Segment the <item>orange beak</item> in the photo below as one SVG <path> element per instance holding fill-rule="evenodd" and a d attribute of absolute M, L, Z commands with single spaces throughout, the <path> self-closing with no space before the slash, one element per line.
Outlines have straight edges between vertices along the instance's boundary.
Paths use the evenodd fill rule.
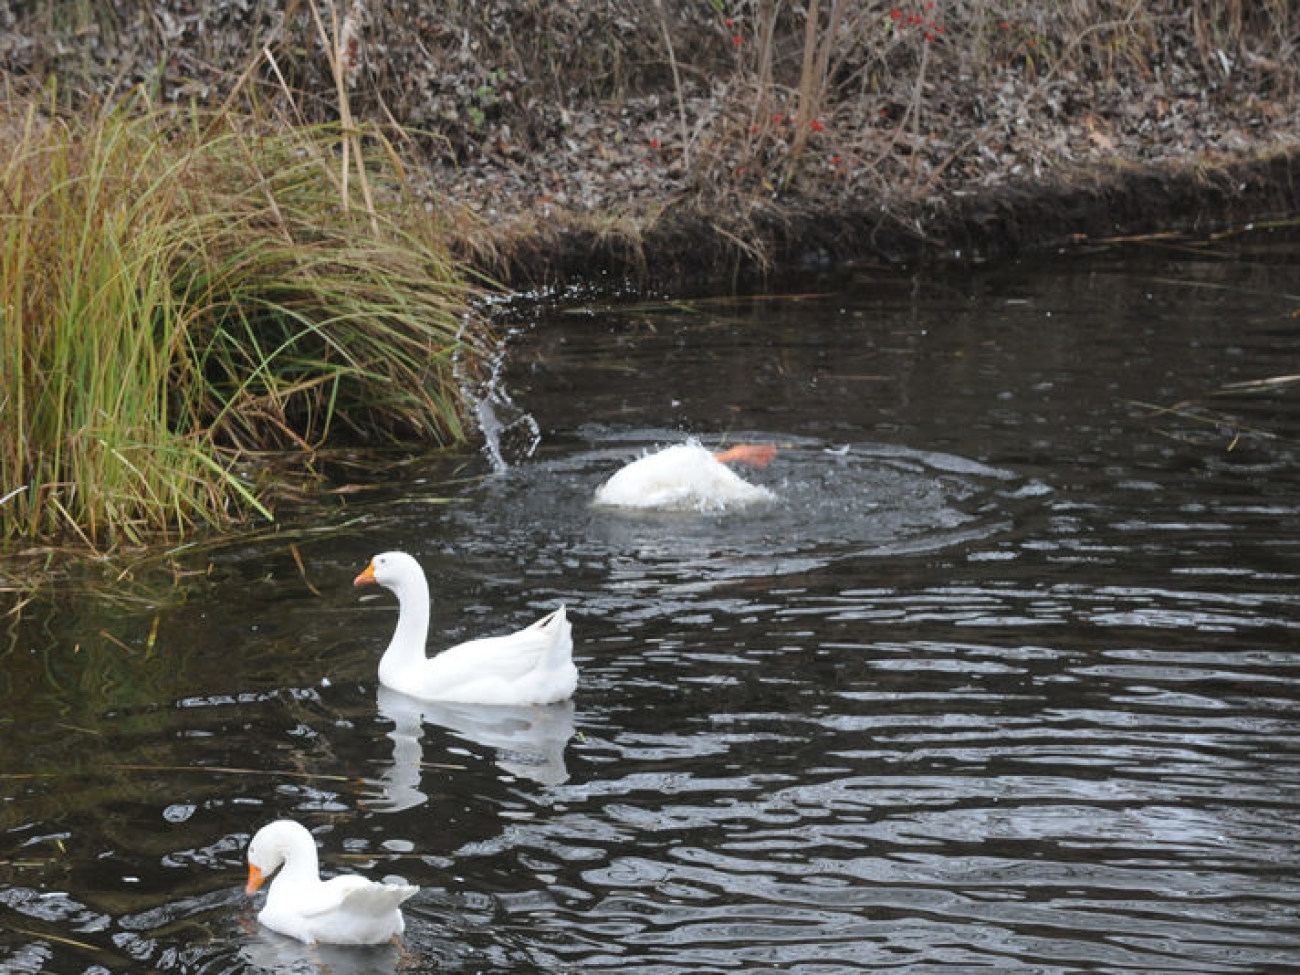
<path fill-rule="evenodd" d="M 256 892 L 265 880 L 262 870 L 250 863 L 248 877 L 245 889 L 246 894 L 250 895 Z"/>
<path fill-rule="evenodd" d="M 358 586 L 370 584 L 375 584 L 377 581 L 374 574 L 374 564 L 372 560 L 362 572 L 355 577 L 354 582 L 354 586 Z"/>
<path fill-rule="evenodd" d="M 756 467 L 766 466 L 773 458 L 777 452 L 775 446 L 768 444 L 741 444 L 714 455 L 717 460 L 722 463 L 735 462 L 746 463 Z"/>

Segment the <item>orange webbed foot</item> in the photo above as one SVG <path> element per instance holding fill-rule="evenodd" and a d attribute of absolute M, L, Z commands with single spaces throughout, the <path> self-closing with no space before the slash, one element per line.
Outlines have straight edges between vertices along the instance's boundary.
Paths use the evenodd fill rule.
<path fill-rule="evenodd" d="M 773 458 L 776 452 L 776 447 L 769 444 L 739 444 L 727 450 L 715 454 L 715 459 L 723 463 L 737 462 L 749 464 L 756 467 L 766 466 Z"/>

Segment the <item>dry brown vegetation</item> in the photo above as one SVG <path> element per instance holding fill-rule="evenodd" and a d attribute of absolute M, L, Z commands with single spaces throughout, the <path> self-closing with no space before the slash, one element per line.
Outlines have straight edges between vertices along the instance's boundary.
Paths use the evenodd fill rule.
<path fill-rule="evenodd" d="M 967 0 L 588 0 L 484 0 L 441 3 L 317 0 L 317 16 L 353 25 L 346 103 L 359 118 L 400 128 L 427 174 L 430 191 L 467 255 L 497 273 L 556 277 L 599 267 L 656 269 L 686 258 L 749 262 L 914 251 L 920 246 L 1010 246 L 1103 231 L 1136 231 L 1295 211 L 1292 165 L 1300 138 L 1300 15 L 1289 0 L 1077 0 L 1055 3 Z M 309 120 L 335 119 L 340 101 L 309 1 L 74 3 L 33 0 L 13 8 L 2 25 L 0 60 L 16 80 L 58 77 L 101 93 L 142 82 L 165 101 L 219 101 L 238 88 L 269 104 L 295 91 L 293 110 Z M 1133 193 L 1132 175 L 1165 175 L 1163 194 Z M 1014 215 L 1027 202 L 1032 221 Z"/>

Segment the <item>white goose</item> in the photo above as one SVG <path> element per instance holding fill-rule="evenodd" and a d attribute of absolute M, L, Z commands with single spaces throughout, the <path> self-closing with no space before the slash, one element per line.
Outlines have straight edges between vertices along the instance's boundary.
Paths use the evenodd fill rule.
<path fill-rule="evenodd" d="M 725 465 L 734 461 L 764 467 L 777 452 L 772 445 L 741 444 L 719 453 L 712 453 L 693 439 L 686 443 L 672 446 L 642 457 L 619 470 L 598 488 L 595 497 L 596 504 L 627 508 L 674 510 L 718 510 L 729 506 L 774 500 L 774 495 L 766 488 L 746 481 Z"/>
<path fill-rule="evenodd" d="M 404 932 L 405 924 L 399 905 L 420 890 L 415 885 L 376 883 L 355 874 L 344 875 L 321 881 L 315 839 L 303 825 L 291 820 L 279 820 L 262 827 L 253 838 L 247 852 L 249 871 L 245 890 L 251 896 L 273 872 L 265 904 L 257 918 L 267 928 L 304 942 L 352 945 L 383 943 Z"/>
<path fill-rule="evenodd" d="M 388 552 L 376 555 L 354 581 L 355 586 L 378 583 L 398 597 L 399 615 L 395 632 L 379 664 L 379 680 L 386 687 L 423 700 L 470 704 L 507 705 L 516 706 L 553 703 L 572 697 L 579 676 L 572 659 L 571 629 L 564 606 L 528 627 L 507 635 L 478 639 L 450 647 L 430 659 L 426 654 L 430 609 L 429 590 L 424 573 L 415 559 L 404 552 Z"/>

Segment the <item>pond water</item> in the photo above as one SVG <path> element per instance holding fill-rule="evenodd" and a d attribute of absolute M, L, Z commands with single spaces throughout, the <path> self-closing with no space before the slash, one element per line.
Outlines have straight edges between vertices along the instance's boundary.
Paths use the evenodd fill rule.
<path fill-rule="evenodd" d="M 453 972 L 957 971 L 1252 972 L 1300 968 L 1300 386 L 1261 381 L 1300 372 L 1300 245 L 1265 235 L 1228 244 L 1118 248 L 1036 263 L 915 273 L 871 270 L 780 283 L 779 293 L 728 298 L 547 302 L 513 330 L 485 413 L 501 456 L 334 457 L 323 467 L 335 492 L 309 503 L 283 502 L 277 528 L 164 556 L 63 569 L 31 597 L 5 596 L 0 699 L 0 971 L 14 972 L 166 971 Z M 435 645 L 514 628 L 567 603 L 582 680 L 573 704 L 525 710 L 427 706 L 378 689 L 375 666 L 395 620 L 394 600 L 350 585 L 371 554 L 394 547 L 418 556 L 433 582 Z M 419 883 L 401 948 L 306 948 L 260 929 L 243 887 L 245 843 L 258 825 L 287 815 L 315 831 L 326 875 L 349 869 Z M 694 436 L 709 444 L 759 440 L 782 448 L 770 468 L 746 475 L 776 492 L 776 503 L 718 513 L 620 515 L 588 503 L 600 480 L 645 449 Z"/>

